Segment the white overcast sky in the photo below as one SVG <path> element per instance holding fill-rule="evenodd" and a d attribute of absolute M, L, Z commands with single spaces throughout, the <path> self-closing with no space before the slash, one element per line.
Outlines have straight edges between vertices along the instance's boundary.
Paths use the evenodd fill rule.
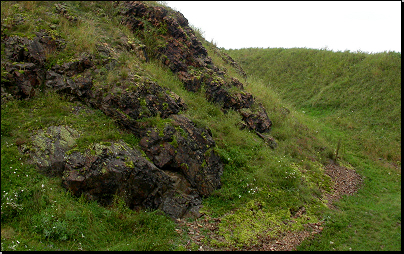
<path fill-rule="evenodd" d="M 217 46 L 227 49 L 233 49 L 254 47 L 265 48 L 311 48 L 318 49 L 327 48 L 336 52 L 348 50 L 354 52 L 359 50 L 363 52 L 374 53 L 386 51 L 392 51 L 401 52 L 401 1 L 165 1 L 166 5 L 182 13 L 188 20 L 190 24 L 202 31 L 206 40 L 215 42 Z"/>

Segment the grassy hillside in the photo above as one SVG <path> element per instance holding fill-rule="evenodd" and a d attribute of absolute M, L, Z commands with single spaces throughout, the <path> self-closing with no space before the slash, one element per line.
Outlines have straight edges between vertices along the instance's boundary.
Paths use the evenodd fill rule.
<path fill-rule="evenodd" d="M 250 48 L 227 51 L 244 69 L 249 76 L 252 89 L 257 89 L 256 84 L 261 82 L 262 86 L 258 89 L 275 91 L 283 102 L 293 106 L 296 110 L 315 122 L 319 135 L 324 137 L 336 147 L 341 144 L 338 156 L 353 166 L 364 178 L 364 184 L 355 197 L 343 198 L 338 207 L 342 210 L 327 213 L 326 217 L 330 222 L 322 234 L 313 241 L 306 241 L 298 250 L 372 250 L 400 249 L 401 229 L 401 84 L 401 54 L 394 52 L 371 54 L 360 52 L 334 52 L 326 50 L 299 48 L 286 49 L 280 48 L 267 49 Z"/>
<path fill-rule="evenodd" d="M 79 149 L 90 147 L 92 143 L 122 140 L 139 150 L 139 139 L 119 126 L 99 110 L 45 88 L 33 98 L 19 100 L 2 94 L 1 115 L 1 250 L 198 250 L 202 246 L 206 249 L 246 249 L 259 244 L 265 239 L 278 240 L 287 232 L 298 233 L 304 231 L 307 225 L 322 222 L 324 229 L 320 237 L 307 240 L 301 248 L 321 250 L 377 250 L 401 250 L 401 244 L 401 134 L 396 134 L 401 127 L 401 90 L 396 83 L 401 77 L 401 60 L 397 60 L 396 54 L 389 53 L 382 57 L 384 70 L 391 70 L 389 75 L 380 71 L 375 93 L 390 86 L 395 89 L 390 98 L 378 92 L 379 99 L 393 103 L 390 111 L 385 108 L 388 103 L 361 111 L 361 105 L 373 105 L 356 88 L 346 95 L 344 107 L 357 113 L 350 118 L 334 102 L 330 104 L 310 88 L 304 89 L 290 97 L 281 88 L 296 74 L 290 74 L 286 83 L 267 82 L 265 74 L 268 70 L 252 67 L 259 60 L 251 61 L 256 49 L 246 49 L 252 52 L 243 56 L 241 51 L 227 52 L 238 61 L 249 75 L 247 81 L 223 56 L 224 52 L 204 39 L 200 30 L 194 28 L 197 36 L 218 68 L 243 81 L 245 88 L 265 107 L 273 125 L 271 134 L 279 145 L 275 150 L 270 147 L 252 131 L 240 128 L 241 116 L 234 110 L 222 111 L 220 105 L 207 101 L 203 89 L 198 92 L 187 91 L 178 77 L 153 54 L 163 42 L 150 39 L 160 32 L 151 27 L 135 34 L 122 25 L 112 2 L 63 2 L 68 14 L 64 16 L 56 14 L 55 2 L 27 2 L 1 1 L 2 33 L 2 58 L 4 51 L 3 35 L 32 38 L 41 28 L 66 41 L 65 49 L 48 55 L 46 61 L 48 68 L 74 60 L 83 53 L 92 54 L 96 60 L 105 58 L 99 48 L 100 43 L 114 49 L 113 66 L 97 66 L 101 71 L 93 75 L 93 85 L 115 93 L 117 86 L 132 74 L 139 80 L 152 80 L 176 93 L 184 100 L 188 107 L 183 113 L 199 126 L 209 128 L 216 143 L 215 149 L 224 162 L 221 188 L 203 200 L 202 217 L 198 219 L 186 219 L 184 224 L 179 224 L 160 211 L 131 211 L 118 197 L 110 207 L 103 207 L 82 197 L 76 198 L 64 189 L 59 178 L 49 178 L 39 173 L 28 156 L 21 151 L 21 144 L 31 144 L 30 136 L 39 130 L 56 125 L 67 125 L 83 133 L 78 141 Z M 365 177 L 362 189 L 354 196 L 344 197 L 335 211 L 328 208 L 324 195 L 332 191 L 333 184 L 329 176 L 324 173 L 324 167 L 334 156 L 339 139 L 342 143 L 338 160 L 341 165 L 352 167 Z M 338 53 L 324 51 L 321 67 L 313 69 L 301 68 L 314 78 L 325 81 L 316 88 L 320 91 L 331 75 L 327 63 L 332 62 L 339 66 Z M 150 61 L 145 61 L 133 52 L 122 47 L 122 39 L 146 45 Z M 189 223 L 203 224 L 204 220 L 216 223 L 216 229 L 202 228 L 200 232 L 203 237 L 197 242 L 191 240 Z M 145 120 L 157 125 L 164 122 L 158 115 Z M 285 66 L 293 64 L 299 65 L 298 61 L 290 56 L 290 60 L 283 59 Z M 272 73 L 272 78 L 284 75 L 286 67 Z M 2 90 L 7 77 L 2 64 Z M 358 139 L 369 146 L 362 153 Z M 382 139 L 376 126 L 387 130 Z M 300 216 L 294 216 L 303 206 L 306 212 Z M 262 67 L 273 63 L 273 59 L 261 62 Z M 350 80 L 350 76 L 340 73 L 339 79 Z M 69 17 L 79 17 L 79 22 L 70 22 Z M 332 85 L 329 90 L 334 91 L 334 100 L 337 85 Z M 366 112 L 371 121 L 364 125 Z M 152 6 L 166 6 L 151 1 Z M 365 60 L 373 55 L 361 54 Z M 312 63 L 302 60 L 301 66 Z M 337 81 L 340 86 L 350 82 Z M 341 118 L 333 124 L 332 117 Z M 358 97 L 349 97 L 354 92 L 358 93 Z M 372 154 L 383 159 L 373 160 Z M 348 98 L 360 98 L 351 102 Z M 364 81 L 360 87 L 369 85 Z M 321 93 L 328 96 L 327 89 Z"/>
<path fill-rule="evenodd" d="M 401 54 L 396 52 L 388 52 L 373 54 L 369 54 L 361 52 L 334 52 L 326 50 L 321 50 L 301 48 L 285 49 L 280 48 L 268 49 L 252 49 L 230 50 L 228 53 L 235 58 L 250 75 L 261 79 L 265 86 L 277 92 L 281 98 L 309 116 L 314 116 L 328 125 L 349 132 L 350 144 L 353 140 L 364 154 L 375 161 L 382 159 L 394 164 L 401 164 Z"/>

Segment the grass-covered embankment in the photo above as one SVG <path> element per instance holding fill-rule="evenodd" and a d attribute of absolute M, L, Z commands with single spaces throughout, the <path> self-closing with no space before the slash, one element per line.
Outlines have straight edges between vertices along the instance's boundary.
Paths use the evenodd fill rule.
<path fill-rule="evenodd" d="M 401 53 L 387 52 L 372 54 L 361 52 L 336 52 L 303 48 L 285 49 L 251 49 L 244 49 L 227 51 L 245 70 L 251 76 L 257 78 L 264 84 L 262 88 L 277 91 L 282 100 L 291 104 L 300 112 L 317 122 L 318 133 L 335 146 L 341 141 L 340 158 L 349 163 L 364 179 L 363 185 L 356 195 L 343 198 L 338 204 L 339 210 L 329 211 L 324 215 L 327 222 L 324 232 L 313 241 L 306 241 L 298 250 L 401 250 Z"/>

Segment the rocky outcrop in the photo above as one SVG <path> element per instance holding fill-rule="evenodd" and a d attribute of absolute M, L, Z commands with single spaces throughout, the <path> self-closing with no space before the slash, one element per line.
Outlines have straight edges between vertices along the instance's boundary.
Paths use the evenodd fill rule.
<path fill-rule="evenodd" d="M 234 67 L 241 76 L 245 79 L 247 78 L 247 75 L 240 65 L 232 58 L 226 53 L 222 51 L 217 50 L 215 51 L 219 51 L 219 54 L 224 61 Z"/>
<path fill-rule="evenodd" d="M 142 209 L 146 208 L 153 209 L 163 208 L 170 215 L 174 217 L 179 217 L 184 215 L 187 209 L 191 206 L 200 204 L 200 199 L 197 192 L 193 190 L 188 186 L 178 188 L 179 182 L 178 177 L 169 175 L 141 156 L 140 152 L 131 148 L 126 144 L 122 142 L 114 142 L 109 145 L 101 144 L 96 144 L 84 154 L 77 152 L 73 153 L 67 158 L 66 171 L 63 180 L 63 186 L 68 189 L 77 196 L 84 195 L 90 200 L 95 200 L 104 205 L 110 205 L 115 195 L 122 198 L 130 209 Z M 170 210 L 170 206 L 175 206 L 177 209 Z"/>
<path fill-rule="evenodd" d="M 56 64 L 49 69 L 44 68 L 47 63 L 44 53 L 52 43 L 41 38 L 48 36 L 44 33 L 40 33 L 32 40 L 17 37 L 9 40 L 7 51 L 8 60 L 4 64 L 8 80 L 1 88 L 18 98 L 30 98 L 40 89 L 51 89 L 102 111 L 112 118 L 124 128 L 132 132 L 141 139 L 141 147 L 153 162 L 153 164 L 141 156 L 139 152 L 120 142 L 114 142 L 110 145 L 96 144 L 84 153 L 72 150 L 79 133 L 71 128 L 63 126 L 53 126 L 38 132 L 32 139 L 32 148 L 23 147 L 23 151 L 32 153 L 32 160 L 44 174 L 54 177 L 63 177 L 63 186 L 77 196 L 82 195 L 106 205 L 111 203 L 114 195 L 120 195 L 131 209 L 147 208 L 163 210 L 172 217 L 199 216 L 198 209 L 201 204 L 201 197 L 210 195 L 215 189 L 220 188 L 220 178 L 223 167 L 219 157 L 214 151 L 215 144 L 209 130 L 196 127 L 190 119 L 177 113 L 188 108 L 182 98 L 148 78 L 130 76 L 127 82 L 119 87 L 113 86 L 109 90 L 94 86 L 92 79 L 95 67 L 95 61 L 91 55 L 84 54 L 75 60 L 61 65 Z M 136 120 L 157 116 L 170 121 L 162 130 L 147 121 L 143 122 Z M 21 48 L 29 48 L 33 43 L 37 51 L 19 53 Z M 20 62 L 10 62 L 16 59 Z M 159 135 L 161 130 L 164 136 Z"/>
<path fill-rule="evenodd" d="M 5 76 L 5 79 L 2 83 L 2 93 L 8 92 L 16 98 L 19 99 L 29 98 L 35 96 L 36 93 L 45 79 L 45 71 L 33 63 L 16 63 L 6 62 L 3 66 L 7 73 Z"/>
<path fill-rule="evenodd" d="M 41 171 L 50 176 L 59 176 L 63 178 L 62 185 L 76 196 L 84 195 L 89 200 L 94 200 L 103 205 L 111 205 L 116 195 L 123 200 L 130 209 L 160 209 L 175 218 L 187 216 L 199 216 L 198 209 L 201 204 L 201 198 L 197 190 L 189 184 L 182 174 L 159 169 L 152 163 L 143 157 L 139 151 L 129 147 L 124 141 L 97 143 L 82 153 L 75 149 L 76 140 L 81 135 L 75 130 L 66 126 L 52 126 L 44 130 L 40 130 L 36 135 L 32 136 L 32 144 L 30 148 L 24 147 L 23 150 L 32 154 L 33 161 Z"/>
<path fill-rule="evenodd" d="M 268 133 L 270 130 L 273 122 L 267 121 L 268 117 L 265 108 L 262 107 L 262 105 L 259 105 L 260 109 L 258 113 L 254 113 L 247 109 L 248 110 L 243 110 L 241 111 L 241 115 L 246 125 L 249 129 L 254 130 L 260 133 Z"/>
<path fill-rule="evenodd" d="M 46 58 L 46 54 L 50 54 L 56 50 L 60 50 L 65 47 L 65 43 L 62 39 L 53 37 L 44 32 L 38 32 L 32 40 L 30 39 L 18 36 L 12 36 L 4 39 L 5 47 L 5 52 L 4 50 L 5 57 L 13 62 L 28 62 L 36 64 L 40 67 L 44 66 Z"/>
<path fill-rule="evenodd" d="M 244 90 L 244 85 L 240 80 L 228 76 L 225 69 L 220 69 L 214 65 L 205 48 L 189 26 L 187 20 L 182 14 L 163 7 L 150 6 L 146 3 L 134 1 L 116 2 L 123 23 L 129 27 L 137 37 L 144 40 L 135 45 L 122 39 L 114 49 L 105 42 L 97 45 L 98 55 L 83 54 L 70 61 L 60 64 L 48 57 L 53 53 L 64 49 L 65 41 L 44 31 L 38 33 L 31 39 L 16 36 L 8 37 L 2 36 L 4 48 L 1 94 L 2 98 L 12 96 L 18 99 L 29 99 L 44 89 L 50 89 L 103 112 L 140 139 L 140 146 L 150 161 L 141 156 L 140 152 L 121 142 L 112 142 L 108 145 L 96 144 L 84 152 L 74 150 L 75 141 L 80 134 L 67 126 L 54 126 L 38 132 L 32 139 L 32 147 L 22 148 L 32 154 L 32 160 L 42 172 L 50 176 L 63 177 L 63 186 L 76 195 L 82 195 L 106 205 L 111 203 L 114 195 L 120 195 L 130 208 L 137 209 L 143 207 L 154 209 L 161 209 L 171 216 L 177 218 L 190 215 L 198 216 L 198 208 L 201 203 L 201 197 L 208 196 L 216 189 L 220 188 L 223 165 L 215 150 L 215 142 L 209 129 L 197 126 L 192 120 L 179 113 L 188 107 L 181 97 L 149 78 L 129 72 L 120 84 L 94 85 L 93 80 L 94 75 L 103 75 L 100 66 L 112 71 L 118 64 L 114 51 L 132 51 L 144 61 L 157 58 L 178 76 L 188 91 L 197 92 L 203 88 L 207 99 L 220 105 L 223 111 L 234 110 L 239 112 L 244 123 L 243 127 L 254 131 L 269 145 L 275 149 L 276 143 L 268 134 L 272 124 L 264 108 L 256 102 L 252 95 Z M 78 21 L 75 17 L 69 16 L 64 4 L 55 4 L 56 11 L 72 22 Z M 216 49 L 216 53 L 225 61 L 237 67 L 235 62 L 230 57 Z M 159 122 L 147 121 L 153 117 L 161 118 Z M 237 68 L 244 78 L 242 68 Z"/>
<path fill-rule="evenodd" d="M 89 99 L 90 103 L 106 112 L 113 110 L 121 112 L 134 120 L 147 117 L 151 117 L 159 115 L 164 119 L 173 114 L 177 114 L 186 108 L 186 105 L 181 98 L 174 93 L 167 90 L 158 85 L 157 83 L 150 81 L 139 85 L 130 90 L 125 90 L 120 93 L 111 93 L 104 96 L 93 96 Z M 96 94 L 103 94 L 98 89 Z"/>
<path fill-rule="evenodd" d="M 221 70 L 214 65 L 206 50 L 193 31 L 189 26 L 186 18 L 179 12 L 165 9 L 161 7 L 154 7 L 138 1 L 127 1 L 117 3 L 122 11 L 119 13 L 123 16 L 122 23 L 126 25 L 135 33 L 138 31 L 145 29 L 145 22 L 151 23 L 156 31 L 156 36 L 164 39 L 164 46 L 160 46 L 156 48 L 156 57 L 162 59 L 162 62 L 170 68 L 172 72 L 176 73 L 186 89 L 193 92 L 197 91 L 204 85 L 206 92 L 206 99 L 223 105 L 223 110 L 231 109 L 238 110 L 245 108 L 252 108 L 255 103 L 253 96 L 243 90 L 243 86 L 241 82 L 230 78 Z M 261 124 L 260 128 L 268 127 L 262 132 L 269 132 L 272 123 L 265 112 L 262 107 L 255 107 L 259 110 L 252 113 L 265 123 Z M 235 61 L 225 54 L 221 54 L 222 59 L 235 65 Z M 243 77 L 246 75 L 239 66 L 237 66 Z M 238 91 L 231 87 L 236 87 L 242 91 Z M 150 48 L 155 45 L 149 45 Z M 247 119 L 243 116 L 243 120 Z"/>
<path fill-rule="evenodd" d="M 145 151 L 147 156 L 160 168 L 174 172 L 179 172 L 183 174 L 192 187 L 196 188 L 202 196 L 207 196 L 221 186 L 220 177 L 222 173 L 222 165 L 220 159 L 213 150 L 215 143 L 208 129 L 198 128 L 188 119 L 181 115 L 171 115 L 172 122 L 161 129 L 151 128 L 146 131 L 147 135 L 143 136 L 140 142 L 141 148 Z"/>
<path fill-rule="evenodd" d="M 3 68 L 7 74 L 2 79 L 2 88 L 17 98 L 21 99 L 34 96 L 46 78 L 45 64 L 46 60 L 46 55 L 53 52 L 64 48 L 64 41 L 61 39 L 54 38 L 43 32 L 38 32 L 36 37 L 31 40 L 23 37 L 15 36 L 4 38 L 4 59 L 7 61 L 2 61 Z"/>
<path fill-rule="evenodd" d="M 158 85 L 157 83 L 147 79 L 141 82 L 133 82 L 132 86 L 122 86 L 118 89 L 107 91 L 94 87 L 92 81 L 92 74 L 89 70 L 94 69 L 95 64 L 91 55 L 84 54 L 74 61 L 65 63 L 61 65 L 56 64 L 46 71 L 44 67 L 46 57 L 44 52 L 48 52 L 57 49 L 60 43 L 51 39 L 44 33 L 38 33 L 36 37 L 32 40 L 21 38 L 17 36 L 8 38 L 6 41 L 5 54 L 8 59 L 3 65 L 7 73 L 6 81 L 2 83 L 2 88 L 11 94 L 18 98 L 25 98 L 35 96 L 35 91 L 39 90 L 42 84 L 47 88 L 72 96 L 102 110 L 112 116 L 117 116 L 124 113 L 134 120 L 141 118 L 159 115 L 164 118 L 172 114 L 176 114 L 181 110 L 186 109 L 186 105 L 182 99 L 174 93 Z M 35 48 L 35 50 L 23 50 L 27 48 Z"/>
<path fill-rule="evenodd" d="M 75 144 L 80 135 L 77 131 L 67 126 L 52 126 L 44 130 L 40 130 L 36 135 L 32 136 L 32 147 L 28 148 L 25 144 L 22 148 L 24 153 L 28 151 L 33 155 L 31 157 L 33 162 L 38 166 L 39 170 L 49 176 L 62 176 L 65 170 L 66 158 L 66 152 L 72 148 Z"/>
<path fill-rule="evenodd" d="M 69 13 L 65 5 L 62 4 L 64 3 L 58 3 L 54 5 L 57 13 L 58 13 L 63 16 L 67 19 L 72 22 L 77 22 L 78 20 L 78 18 L 69 14 Z"/>

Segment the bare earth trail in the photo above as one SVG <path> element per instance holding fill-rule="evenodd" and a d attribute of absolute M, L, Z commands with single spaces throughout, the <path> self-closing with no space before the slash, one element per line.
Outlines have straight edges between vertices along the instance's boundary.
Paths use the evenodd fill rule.
<path fill-rule="evenodd" d="M 230 251 L 234 250 L 269 251 L 288 251 L 295 250 L 301 243 L 304 239 L 310 236 L 321 233 L 323 229 L 322 222 L 305 224 L 305 230 L 296 232 L 287 232 L 278 238 L 264 237 L 258 239 L 258 244 L 251 246 L 241 248 L 233 247 L 220 248 L 207 245 L 204 239 L 208 237 L 222 243 L 225 239 L 218 234 L 218 225 L 220 222 L 220 218 L 212 218 L 205 215 L 200 218 L 192 222 L 188 222 L 184 219 L 177 219 L 178 229 L 175 230 L 181 234 L 185 228 L 190 239 L 185 247 L 188 250 L 195 249 L 195 245 L 199 246 L 198 251 L 205 251 L 226 250 Z M 334 184 L 332 194 L 325 193 L 324 197 L 328 202 L 329 209 L 338 209 L 332 204 L 337 201 L 344 195 L 352 195 L 356 193 L 362 182 L 361 178 L 354 170 L 336 164 L 332 162 L 325 167 L 325 173 L 330 176 Z M 305 213 L 305 208 L 303 207 L 292 216 L 296 218 Z"/>

